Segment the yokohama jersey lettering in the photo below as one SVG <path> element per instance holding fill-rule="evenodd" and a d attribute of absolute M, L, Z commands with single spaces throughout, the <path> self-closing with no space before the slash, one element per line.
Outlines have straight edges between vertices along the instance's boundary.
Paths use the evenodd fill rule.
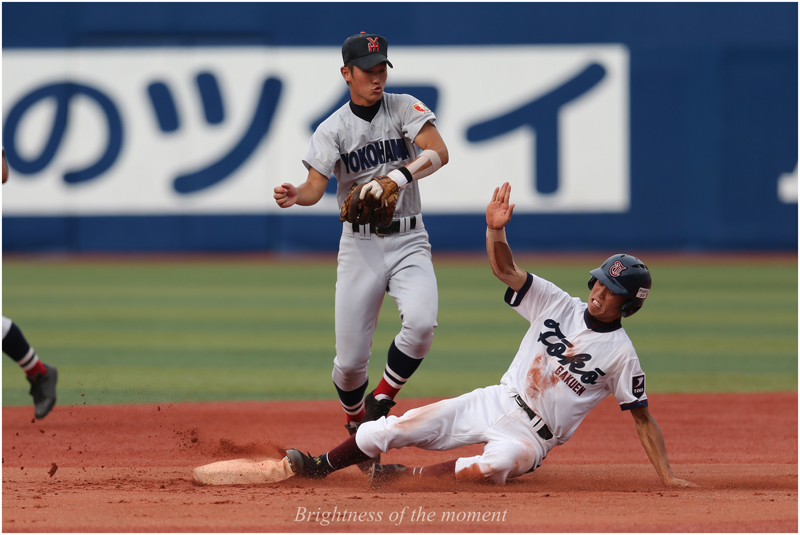
<path fill-rule="evenodd" d="M 403 139 L 391 139 L 372 143 L 353 151 L 348 154 L 341 154 L 341 160 L 345 166 L 347 173 L 356 173 L 366 169 L 370 169 L 389 162 L 403 161 L 409 158 L 409 153 L 406 145 Z"/>
<path fill-rule="evenodd" d="M 376 115 L 369 122 L 355 115 L 348 102 L 344 104 L 318 126 L 310 141 L 302 163 L 309 169 L 313 168 L 326 177 L 334 176 L 337 183 L 336 198 L 340 208 L 352 183 L 364 183 L 379 175 L 384 175 L 414 160 L 417 156 L 419 148 L 414 142 L 420 131 L 426 123 L 435 124 L 435 115 L 430 111 L 422 112 L 414 106 L 420 101 L 411 95 L 384 93 L 382 103 Z M 418 184 L 415 180 L 402 189 L 395 212 L 395 218 L 411 216 L 421 213 L 421 202 Z"/>

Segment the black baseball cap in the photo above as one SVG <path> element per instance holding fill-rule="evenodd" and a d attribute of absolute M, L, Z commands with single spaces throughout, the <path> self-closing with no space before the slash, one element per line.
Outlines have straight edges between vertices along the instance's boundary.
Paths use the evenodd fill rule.
<path fill-rule="evenodd" d="M 371 68 L 382 62 L 393 68 L 387 57 L 388 47 L 388 41 L 383 37 L 378 35 L 362 33 L 348 37 L 342 46 L 342 55 L 344 63 L 350 62 L 361 69 L 366 70 Z"/>

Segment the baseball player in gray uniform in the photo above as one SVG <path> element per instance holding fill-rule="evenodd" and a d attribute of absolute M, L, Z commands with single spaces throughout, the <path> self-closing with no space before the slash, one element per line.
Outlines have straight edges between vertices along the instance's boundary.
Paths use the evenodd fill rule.
<path fill-rule="evenodd" d="M 2 316 L 2 351 L 11 358 L 22 368 L 31 387 L 29 392 L 34 401 L 35 418 L 39 419 L 43 418 L 51 411 L 56 401 L 56 387 L 58 372 L 55 367 L 42 362 L 34 350 L 29 344 L 19 327 L 9 318 Z M 3 147 L 2 154 L 2 184 L 8 180 L 8 169 Z"/>
<path fill-rule="evenodd" d="M 293 472 L 301 477 L 322 478 L 334 471 L 364 461 L 390 449 L 411 446 L 432 450 L 448 450 L 471 444 L 485 443 L 483 454 L 424 467 L 374 464 L 368 472 L 373 483 L 404 477 L 442 477 L 484 480 L 501 483 L 537 469 L 551 449 L 568 441 L 586 415 L 609 394 L 613 394 L 622 409 L 631 411 L 641 443 L 664 485 L 672 487 L 695 486 L 691 482 L 675 477 L 668 461 L 663 436 L 648 408 L 644 376 L 635 349 L 621 324 L 621 318 L 630 316 L 642 307 L 652 284 L 649 270 L 639 259 L 628 255 L 614 255 L 590 273 L 588 303 L 572 297 L 553 284 L 523 270 L 515 264 L 505 236 L 505 225 L 510 221 L 514 206 L 509 204 L 510 188 L 508 182 L 496 189 L 487 209 L 487 250 L 493 274 L 508 286 L 504 300 L 531 324 L 515 357 L 499 385 L 481 388 L 467 394 L 408 411 L 402 417 L 391 416 L 361 425 L 354 436 L 322 456 L 312 457 L 292 448 L 286 453 Z"/>
<path fill-rule="evenodd" d="M 313 135 L 303 162 L 308 171 L 306 182 L 298 186 L 286 183 L 274 188 L 274 199 L 281 208 L 313 205 L 321 199 L 331 176 L 337 178 L 337 200 L 341 207 L 352 185 L 367 183 L 362 193 L 380 199 L 383 191 L 376 177 L 391 178 L 400 189 L 393 219 L 389 225 L 343 223 L 339 247 L 335 304 L 336 353 L 332 377 L 346 416 L 346 427 L 352 435 L 360 423 L 388 415 L 398 392 L 418 367 L 431 348 L 438 309 L 438 293 L 428 237 L 422 220 L 418 180 L 435 172 L 448 161 L 448 151 L 435 125 L 435 114 L 412 95 L 384 93 L 388 67 L 392 67 L 387 55 L 388 41 L 382 36 L 362 33 L 350 37 L 343 43 L 341 75 L 349 86 L 350 100 L 321 124 Z M 365 398 L 372 341 L 385 293 L 395 298 L 403 327 L 390 346 L 384 374 L 380 384 Z"/>

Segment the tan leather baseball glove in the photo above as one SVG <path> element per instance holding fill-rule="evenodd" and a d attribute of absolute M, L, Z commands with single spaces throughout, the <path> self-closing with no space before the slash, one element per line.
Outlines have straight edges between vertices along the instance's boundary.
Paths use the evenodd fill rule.
<path fill-rule="evenodd" d="M 364 195 L 362 200 L 362 189 L 369 183 L 361 184 L 354 183 L 349 190 L 340 210 L 340 221 L 353 223 L 363 225 L 370 223 L 375 216 L 374 211 L 380 206 L 380 201 L 371 195 Z"/>
<path fill-rule="evenodd" d="M 388 226 L 392 221 L 396 206 L 399 199 L 399 188 L 396 182 L 391 178 L 385 175 L 381 175 L 372 180 L 377 181 L 381 188 L 377 205 L 373 210 L 373 223 L 377 226 Z"/>

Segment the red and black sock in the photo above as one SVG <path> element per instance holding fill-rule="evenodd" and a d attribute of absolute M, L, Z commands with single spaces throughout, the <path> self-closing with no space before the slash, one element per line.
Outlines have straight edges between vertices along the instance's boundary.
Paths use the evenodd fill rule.
<path fill-rule="evenodd" d="M 36 354 L 34 350 L 28 343 L 18 326 L 13 322 L 10 328 L 6 335 L 2 341 L 2 351 L 10 357 L 22 367 L 28 377 L 34 377 L 38 374 L 46 374 L 47 370 Z"/>
<path fill-rule="evenodd" d="M 409 356 L 399 350 L 393 341 L 388 351 L 387 362 L 383 377 L 374 392 L 376 399 L 380 399 L 383 396 L 393 399 L 421 364 L 422 358 L 417 359 Z"/>
<path fill-rule="evenodd" d="M 358 423 L 362 421 L 364 414 L 364 395 L 368 386 L 368 379 L 362 386 L 350 391 L 345 391 L 341 389 L 334 383 L 342 406 L 347 418 L 347 423 Z"/>
<path fill-rule="evenodd" d="M 455 473 L 456 459 L 424 467 L 417 467 L 409 468 L 412 472 L 412 476 L 427 477 L 435 477 L 440 478 L 450 476 L 455 478 Z"/>
<path fill-rule="evenodd" d="M 333 470 L 337 470 L 367 461 L 371 458 L 360 450 L 356 443 L 356 435 L 354 434 L 338 446 L 328 452 L 325 456 L 329 465 Z"/>

